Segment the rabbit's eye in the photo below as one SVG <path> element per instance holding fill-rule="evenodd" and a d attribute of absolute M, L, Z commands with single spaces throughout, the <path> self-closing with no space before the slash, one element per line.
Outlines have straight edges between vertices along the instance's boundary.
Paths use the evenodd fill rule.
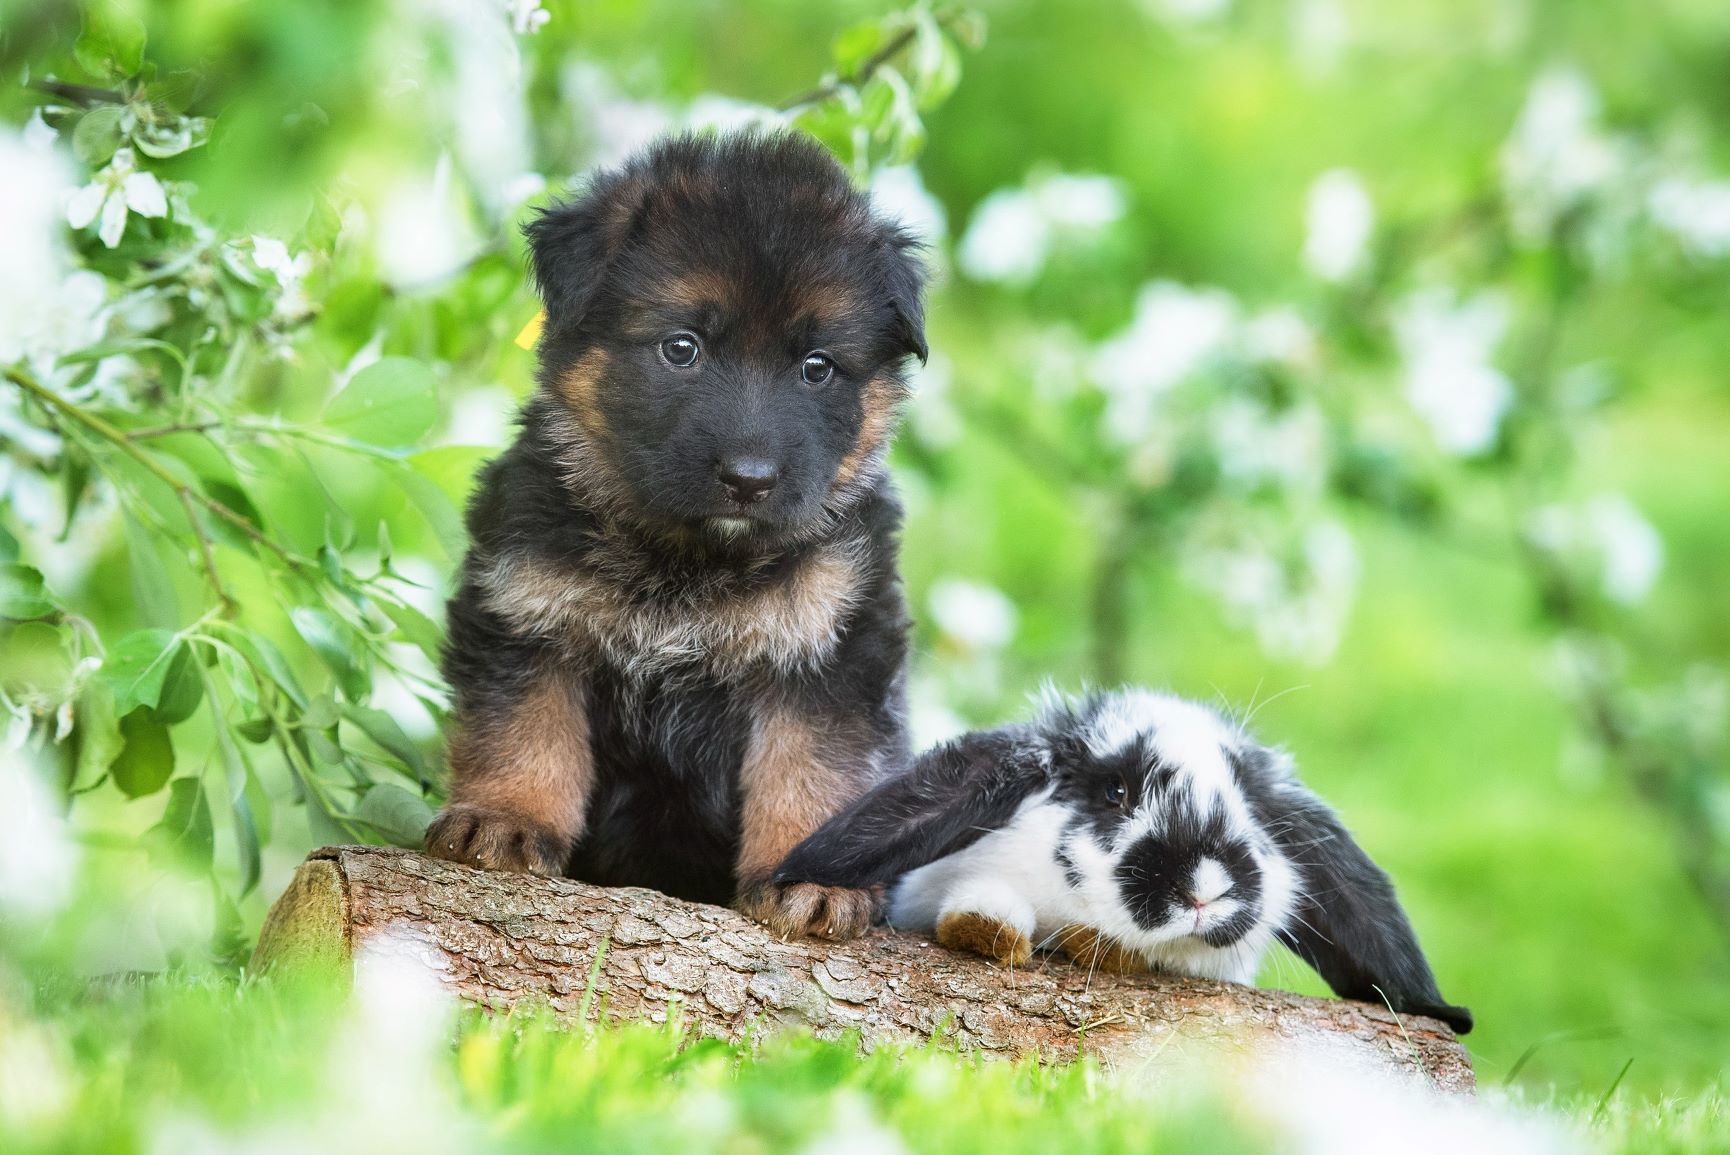
<path fill-rule="evenodd" d="M 1105 796 L 1106 802 L 1113 807 L 1122 808 L 1126 803 L 1128 796 L 1128 787 L 1122 778 L 1115 780 L 1106 787 Z"/>

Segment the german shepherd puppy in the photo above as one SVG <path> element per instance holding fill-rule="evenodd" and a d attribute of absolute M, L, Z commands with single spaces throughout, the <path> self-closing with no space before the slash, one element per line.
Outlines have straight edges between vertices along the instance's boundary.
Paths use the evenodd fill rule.
<path fill-rule="evenodd" d="M 472 542 L 450 610 L 444 671 L 455 691 L 451 800 L 426 834 L 430 854 L 487 867 L 654 888 L 694 901 L 730 902 L 784 936 L 852 937 L 871 923 L 872 892 L 771 881 L 785 853 L 872 785 L 910 764 L 903 682 L 909 620 L 896 566 L 900 511 L 883 463 L 905 391 L 902 368 L 909 355 L 925 359 L 921 270 L 910 235 L 874 213 L 830 155 L 801 135 L 753 134 L 665 139 L 528 225 L 533 276 L 546 306 L 536 394 L 521 413 L 518 440 L 482 471 L 467 515 Z"/>

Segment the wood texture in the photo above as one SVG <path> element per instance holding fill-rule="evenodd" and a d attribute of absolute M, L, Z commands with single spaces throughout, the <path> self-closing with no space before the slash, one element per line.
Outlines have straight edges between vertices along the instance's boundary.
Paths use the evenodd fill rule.
<path fill-rule="evenodd" d="M 254 960 L 254 969 L 346 959 L 376 936 L 415 942 L 461 998 L 494 1010 L 535 1002 L 572 1017 L 583 1008 L 613 1021 L 682 1019 L 699 1034 L 737 1041 L 760 1037 L 764 1025 L 787 1024 L 830 1039 L 856 1032 L 862 1046 L 922 1045 L 938 1034 L 985 1054 L 1065 1061 L 1085 1052 L 1120 1068 L 1172 1063 L 1196 1046 L 1243 1052 L 1318 1043 L 1376 1066 L 1410 1072 L 1449 1092 L 1469 1092 L 1475 1085 L 1468 1055 L 1445 1024 L 1422 1017 L 1397 1018 L 1383 1007 L 1213 982 L 1159 976 L 1094 973 L 1042 955 L 1012 971 L 945 949 L 925 937 L 879 928 L 852 942 L 781 941 L 729 909 L 686 903 L 649 890 L 602 888 L 568 880 L 481 871 L 405 851 L 370 847 L 333 847 L 312 854 L 267 920 Z"/>

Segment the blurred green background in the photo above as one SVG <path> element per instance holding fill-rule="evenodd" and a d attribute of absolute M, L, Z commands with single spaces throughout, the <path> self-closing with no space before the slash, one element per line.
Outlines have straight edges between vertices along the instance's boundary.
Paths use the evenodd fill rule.
<path fill-rule="evenodd" d="M 532 355 L 511 342 L 538 307 L 523 280 L 519 223 L 549 193 L 672 127 L 791 122 L 828 142 L 875 195 L 930 237 L 932 349 L 895 458 L 909 513 L 903 564 L 919 623 L 914 692 L 922 737 L 1015 715 L 1038 684 L 1149 682 L 1241 712 L 1297 762 L 1397 881 L 1449 998 L 1474 1007 L 1479 1078 L 1572 1096 L 1624 1084 L 1649 1096 L 1719 1087 L 1730 1065 L 1730 614 L 1730 395 L 1722 374 L 1730 352 L 1730 8 L 1710 0 L 1190 0 L 990 2 L 959 10 L 800 2 L 42 3 L 0 0 L 6 245 L 0 252 L 0 432 L 8 740 L 13 857 L 0 856 L 10 968 L 39 986 L 118 969 L 218 973 L 242 960 L 265 908 L 306 850 L 326 840 L 412 840 L 437 797 L 437 610 L 461 543 L 454 519 L 473 469 L 509 437 L 509 412 L 531 387 Z M 1317 979 L 1287 956 L 1263 980 L 1319 993 Z"/>

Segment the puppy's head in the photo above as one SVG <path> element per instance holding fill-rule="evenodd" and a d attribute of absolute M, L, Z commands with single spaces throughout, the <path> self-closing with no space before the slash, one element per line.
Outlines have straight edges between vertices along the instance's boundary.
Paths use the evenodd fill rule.
<path fill-rule="evenodd" d="M 835 161 L 816 143 L 795 134 L 747 134 L 716 137 L 681 136 L 662 141 L 619 168 L 599 174 L 577 199 L 550 207 L 528 226 L 534 276 L 548 311 L 540 352 L 545 408 L 563 441 L 561 459 L 582 498 L 643 528 L 716 540 L 768 542 L 796 538 L 825 524 L 875 481 L 904 389 L 900 370 L 908 355 L 924 358 L 921 273 L 909 234 L 875 215 Z"/>

